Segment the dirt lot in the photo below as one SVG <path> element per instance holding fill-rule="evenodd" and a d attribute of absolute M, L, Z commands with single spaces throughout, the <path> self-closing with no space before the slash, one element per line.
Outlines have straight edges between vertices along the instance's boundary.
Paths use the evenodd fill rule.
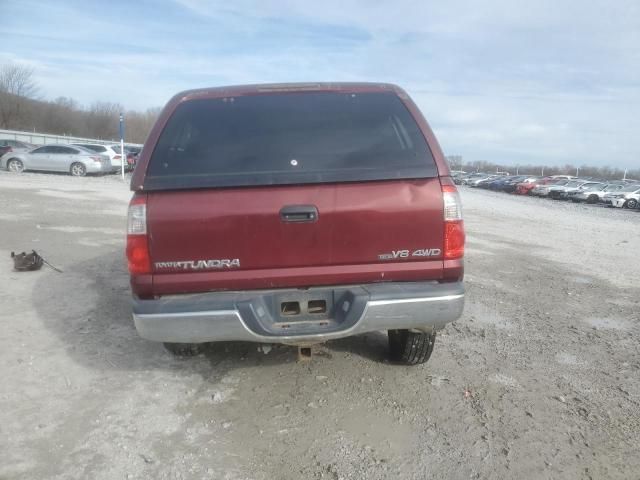
<path fill-rule="evenodd" d="M 640 214 L 469 190 L 462 191 L 468 231 L 467 302 L 464 317 L 440 334 L 430 363 L 413 369 L 386 363 L 386 338 L 379 333 L 332 342 L 319 348 L 311 363 L 296 363 L 295 349 L 284 347 L 260 350 L 256 344 L 232 343 L 212 346 L 195 359 L 175 359 L 159 345 L 138 338 L 130 316 L 128 283 L 123 256 L 127 188 L 116 177 L 79 179 L 56 175 L 34 174 L 12 175 L 0 171 L 0 373 L 0 479 L 265 479 L 580 478 L 639 478 L 640 466 L 640 267 Z M 36 249 L 64 271 L 62 275 L 47 269 L 31 273 L 11 272 L 10 250 Z"/>

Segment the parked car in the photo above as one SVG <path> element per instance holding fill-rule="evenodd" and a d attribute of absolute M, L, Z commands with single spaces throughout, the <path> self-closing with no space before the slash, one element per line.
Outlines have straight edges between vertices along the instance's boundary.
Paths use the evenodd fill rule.
<path fill-rule="evenodd" d="M 503 176 L 499 176 L 495 175 L 497 176 L 493 176 L 485 181 L 479 182 L 478 187 L 487 189 L 496 190 L 501 190 L 502 186 L 513 177 Z"/>
<path fill-rule="evenodd" d="M 46 145 L 24 152 L 7 154 L 0 158 L 0 168 L 19 173 L 28 170 L 67 172 L 74 176 L 83 176 L 89 173 L 108 173 L 112 171 L 111 163 L 108 156 L 98 154 L 79 146 L 63 145 Z"/>
<path fill-rule="evenodd" d="M 506 193 L 513 193 L 516 191 L 518 184 L 528 179 L 529 177 L 525 175 L 518 175 L 516 176 L 510 177 L 510 179 L 502 184 L 499 189 L 500 190 Z"/>
<path fill-rule="evenodd" d="M 568 175 L 554 175 L 549 178 L 551 178 L 555 180 L 573 180 L 579 178 L 574 176 Z"/>
<path fill-rule="evenodd" d="M 480 188 L 498 190 L 498 185 L 500 185 L 506 181 L 508 177 L 503 176 L 499 176 L 493 175 L 487 179 L 480 182 L 476 185 Z"/>
<path fill-rule="evenodd" d="M 545 185 L 552 180 L 550 177 L 531 177 L 524 181 L 517 184 L 515 192 L 517 194 L 523 195 L 527 195 L 531 193 L 533 189 L 539 186 Z"/>
<path fill-rule="evenodd" d="M 483 175 L 485 176 L 476 177 L 469 180 L 467 180 L 465 184 L 472 187 L 481 187 L 486 183 L 492 181 L 498 177 L 497 175 Z"/>
<path fill-rule="evenodd" d="M 563 191 L 559 193 L 559 199 L 571 199 L 577 194 L 582 192 L 587 189 L 592 188 L 603 188 L 606 184 L 606 183 L 590 181 L 587 181 L 577 187 L 566 187 Z"/>
<path fill-rule="evenodd" d="M 138 155 L 130 151 L 127 151 L 126 156 L 126 162 L 125 170 L 130 171 L 132 171 L 135 167 L 137 160 Z"/>
<path fill-rule="evenodd" d="M 505 177 L 501 176 L 499 177 L 495 176 L 497 177 L 492 177 L 487 179 L 480 182 L 476 185 L 480 188 L 495 190 L 499 189 L 498 188 L 498 185 L 503 183 L 505 181 Z"/>
<path fill-rule="evenodd" d="M 612 200 L 612 206 L 619 208 L 626 208 L 633 209 L 637 208 L 640 204 L 640 188 L 634 193 L 629 193 L 624 195 L 624 197 L 618 198 Z"/>
<path fill-rule="evenodd" d="M 584 202 L 591 204 L 600 202 L 605 194 L 614 192 L 623 188 L 625 184 L 597 184 L 576 193 L 576 194 L 570 197 L 572 201 L 577 203 Z"/>
<path fill-rule="evenodd" d="M 597 182 L 591 182 L 587 180 L 581 179 L 579 180 L 572 180 L 565 184 L 561 186 L 553 186 L 549 189 L 548 196 L 550 198 L 558 200 L 559 199 L 567 199 L 570 192 L 575 192 L 579 191 L 584 188 L 588 188 L 590 186 L 600 184 Z"/>
<path fill-rule="evenodd" d="M 20 141 L 12 139 L 0 139 L 0 157 L 10 152 L 20 153 L 21 152 L 27 151 L 35 147 L 35 145 Z"/>
<path fill-rule="evenodd" d="M 502 184 L 499 189 L 507 193 L 512 193 L 516 191 L 518 184 L 531 178 L 533 178 L 525 175 L 518 176 L 514 176 L 509 179 Z"/>
<path fill-rule="evenodd" d="M 110 144 L 78 143 L 73 143 L 72 145 L 78 146 L 103 155 L 107 155 L 110 159 L 112 167 L 112 171 L 116 172 L 121 171 L 122 165 L 122 161 L 121 146 L 116 144 L 108 145 Z"/>
<path fill-rule="evenodd" d="M 324 83 L 226 87 L 184 92 L 171 99 L 153 128 L 131 179 L 133 194 L 128 213 L 127 256 L 133 294 L 133 319 L 141 337 L 165 343 L 169 351 L 193 352 L 193 344 L 215 341 L 249 341 L 303 346 L 365 332 L 387 330 L 391 357 L 407 365 L 425 362 L 431 355 L 437 330 L 461 315 L 464 301 L 463 278 L 464 233 L 460 200 L 440 147 L 420 111 L 403 90 L 393 85 Z"/>
<path fill-rule="evenodd" d="M 530 192 L 531 195 L 543 197 L 547 197 L 551 189 L 552 188 L 566 185 L 571 180 L 561 179 L 551 179 L 546 183 L 535 186 Z"/>
<path fill-rule="evenodd" d="M 603 201 L 610 204 L 615 207 L 620 208 L 636 208 L 638 205 L 638 198 L 637 194 L 640 193 L 640 185 L 627 185 L 621 189 L 606 195 L 603 197 Z"/>
<path fill-rule="evenodd" d="M 455 179 L 458 183 L 456 184 L 468 185 L 472 181 L 479 179 L 483 179 L 488 177 L 488 175 L 487 174 L 481 173 L 475 172 L 477 173 L 472 173 L 464 175 Z"/>

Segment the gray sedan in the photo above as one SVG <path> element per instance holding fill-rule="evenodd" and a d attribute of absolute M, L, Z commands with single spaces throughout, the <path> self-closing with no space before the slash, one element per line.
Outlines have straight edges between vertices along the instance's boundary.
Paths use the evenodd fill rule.
<path fill-rule="evenodd" d="M 108 156 L 98 154 L 82 147 L 65 145 L 45 145 L 26 152 L 9 152 L 0 158 L 0 168 L 18 173 L 28 170 L 67 172 L 74 176 L 83 176 L 89 173 L 108 173 L 112 171 L 111 162 Z"/>

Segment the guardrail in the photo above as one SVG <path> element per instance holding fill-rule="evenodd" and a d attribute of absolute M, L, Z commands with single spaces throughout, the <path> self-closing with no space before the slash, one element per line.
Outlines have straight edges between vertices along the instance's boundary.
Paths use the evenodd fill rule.
<path fill-rule="evenodd" d="M 119 143 L 119 140 L 113 140 L 95 139 L 71 136 L 50 134 L 34 132 L 7 130 L 0 129 L 0 140 L 5 139 L 17 140 L 37 145 L 52 144 L 86 143 L 109 144 Z M 142 144 L 140 144 L 125 142 L 125 146 L 131 146 L 142 147 Z"/>

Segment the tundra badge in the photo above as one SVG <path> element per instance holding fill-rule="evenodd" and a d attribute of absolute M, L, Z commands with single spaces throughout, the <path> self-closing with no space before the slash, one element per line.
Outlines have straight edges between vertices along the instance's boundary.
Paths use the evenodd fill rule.
<path fill-rule="evenodd" d="M 199 260 L 179 261 L 157 262 L 155 264 L 155 269 L 171 269 L 194 270 L 212 269 L 235 268 L 240 268 L 240 259 L 211 259 L 209 260 Z"/>

